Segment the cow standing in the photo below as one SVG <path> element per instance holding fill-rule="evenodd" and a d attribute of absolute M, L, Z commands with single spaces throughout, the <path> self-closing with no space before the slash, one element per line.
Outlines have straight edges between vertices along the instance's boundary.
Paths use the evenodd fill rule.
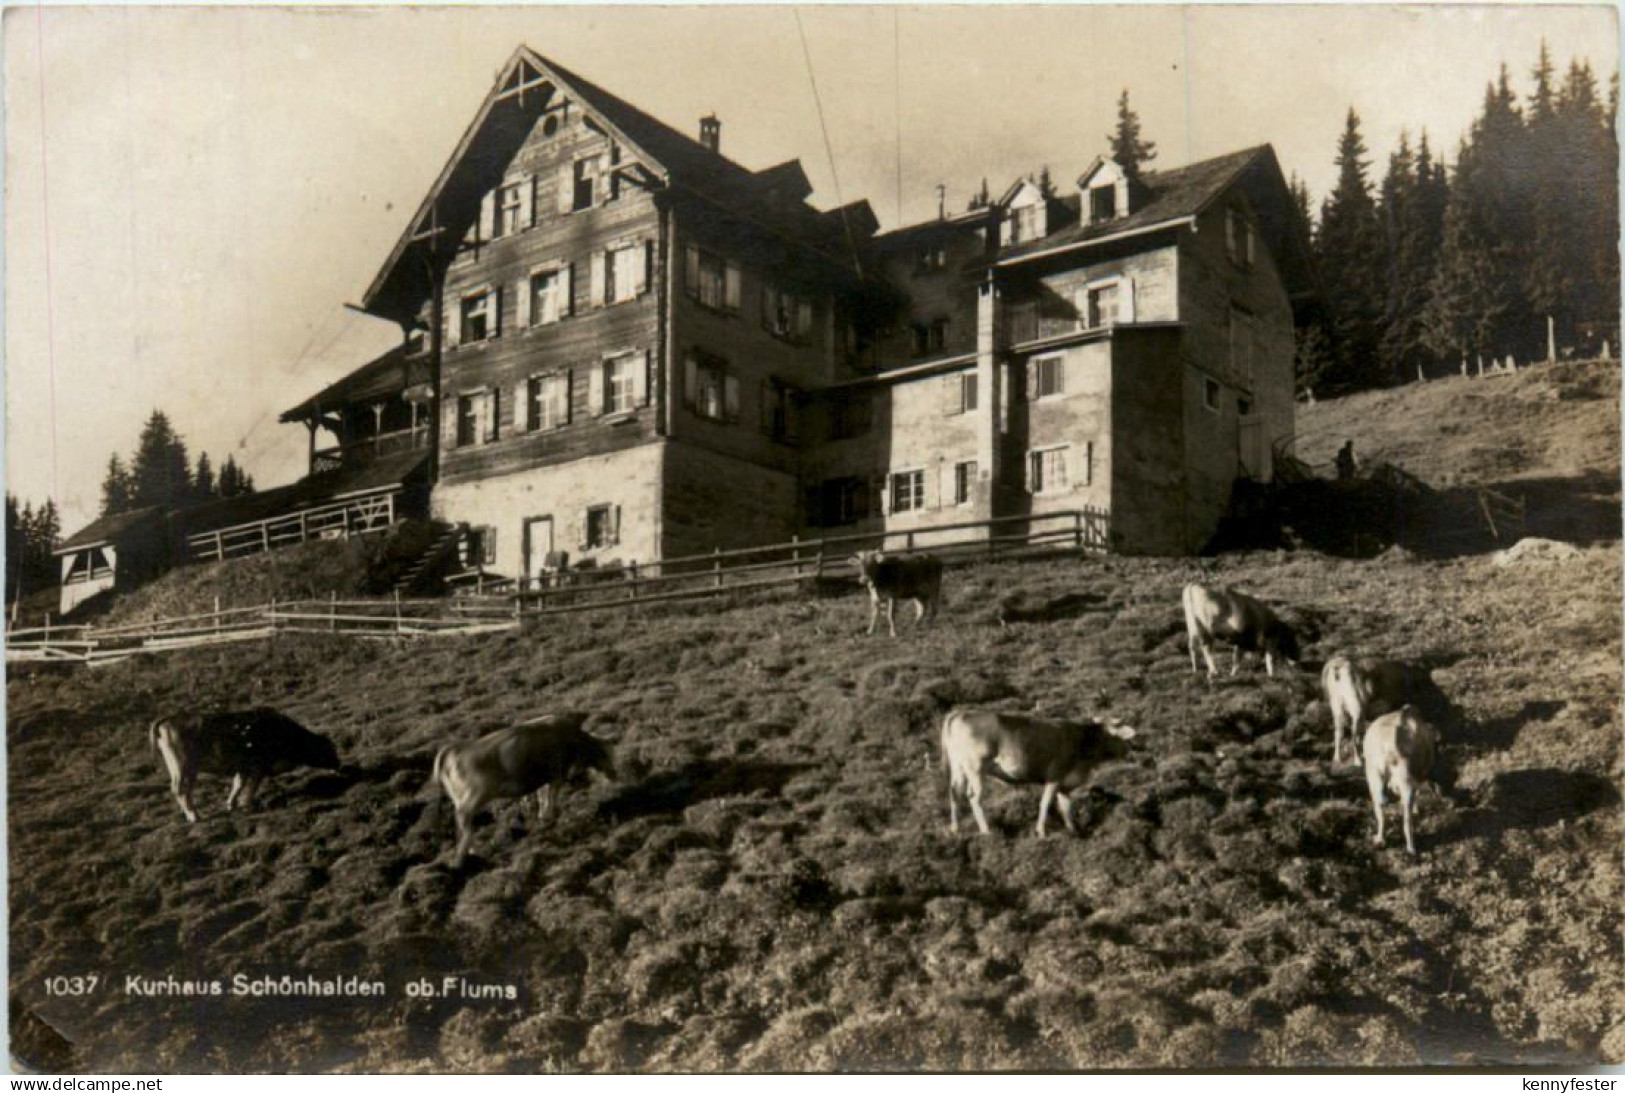
<path fill-rule="evenodd" d="M 170 777 L 172 791 L 189 823 L 198 820 L 191 795 L 199 773 L 233 777 L 233 783 L 225 805 L 229 812 L 240 802 L 246 811 L 257 788 L 264 779 L 302 766 L 337 771 L 341 762 L 331 740 L 307 730 L 275 709 L 259 707 L 247 710 L 171 716 L 155 720 L 149 734 L 151 744 L 160 754 Z"/>
<path fill-rule="evenodd" d="M 880 551 L 865 551 L 854 555 L 853 560 L 858 569 L 860 584 L 868 590 L 871 598 L 871 611 L 866 634 L 873 635 L 877 623 L 880 604 L 884 601 L 889 633 L 895 639 L 894 607 L 897 600 L 913 600 L 917 608 L 916 625 L 920 624 L 928 613 L 935 619 L 941 597 L 942 563 L 937 557 L 927 554 L 909 557 L 889 557 Z"/>
<path fill-rule="evenodd" d="M 991 832 L 980 802 L 984 774 L 1012 784 L 1043 784 L 1036 829 L 1039 836 L 1045 836 L 1048 813 L 1059 796 L 1061 817 L 1068 831 L 1075 832 L 1072 795 L 1084 787 L 1098 765 L 1123 757 L 1136 730 L 1116 723 L 1051 721 L 1020 714 L 957 707 L 946 715 L 941 730 L 942 762 L 949 778 L 950 830 L 959 831 L 959 800 L 965 798 L 983 835 Z"/>
<path fill-rule="evenodd" d="M 1364 659 L 1338 655 L 1328 660 L 1322 670 L 1322 688 L 1333 718 L 1334 736 L 1334 763 L 1342 763 L 1344 732 L 1349 729 L 1350 750 L 1349 762 L 1359 762 L 1358 749 L 1362 728 L 1371 718 L 1409 704 L 1438 715 L 1446 713 L 1447 702 L 1426 668 L 1395 661 Z"/>
<path fill-rule="evenodd" d="M 1416 856 L 1412 825 L 1417 787 L 1430 776 L 1438 751 L 1438 733 L 1432 726 L 1421 720 L 1409 705 L 1374 720 L 1366 730 L 1363 746 L 1365 773 L 1376 817 L 1377 830 L 1372 845 L 1380 847 L 1385 838 L 1384 817 L 1385 789 L 1391 790 L 1400 801 L 1407 852 Z"/>
<path fill-rule="evenodd" d="M 615 776 L 612 747 L 582 730 L 586 714 L 561 713 L 509 728 L 498 730 L 471 742 L 445 746 L 435 755 L 432 778 L 442 786 L 454 809 L 458 837 L 453 865 L 460 869 L 472 837 L 472 817 L 489 802 L 499 799 L 519 798 L 538 793 L 538 822 L 546 822 L 550 808 L 559 805 L 564 782 L 594 769 L 612 780 Z"/>
<path fill-rule="evenodd" d="M 1215 639 L 1222 638 L 1232 645 L 1231 676 L 1236 674 L 1241 650 L 1261 652 L 1267 673 L 1273 677 L 1276 657 L 1295 663 L 1301 656 L 1295 632 L 1266 605 L 1249 595 L 1227 588 L 1218 590 L 1194 583 L 1184 587 L 1182 597 L 1192 671 L 1199 671 L 1196 658 L 1199 649 L 1205 659 L 1210 680 L 1218 673 L 1209 647 Z"/>

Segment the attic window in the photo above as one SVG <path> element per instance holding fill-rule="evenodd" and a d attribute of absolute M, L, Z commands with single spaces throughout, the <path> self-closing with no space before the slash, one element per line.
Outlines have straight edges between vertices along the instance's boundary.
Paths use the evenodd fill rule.
<path fill-rule="evenodd" d="M 1252 269 L 1254 265 L 1254 234 L 1250 220 L 1238 208 L 1227 209 L 1226 224 L 1226 241 L 1227 253 L 1231 262 L 1244 269 Z"/>
<path fill-rule="evenodd" d="M 916 253 L 915 273 L 926 273 L 945 269 L 947 262 L 946 248 L 940 244 L 921 247 Z"/>
<path fill-rule="evenodd" d="M 495 233 L 499 236 L 508 236 L 518 233 L 522 227 L 522 208 L 523 184 L 512 184 L 500 188 L 498 195 L 498 207 Z"/>
<path fill-rule="evenodd" d="M 1043 205 L 1040 201 L 1029 205 L 1012 210 L 1010 237 L 1009 242 L 1013 244 L 1028 241 L 1039 237 L 1043 230 Z"/>
<path fill-rule="evenodd" d="M 1113 219 L 1117 215 L 1116 204 L 1116 185 L 1103 185 L 1090 188 L 1090 221 L 1097 222 Z"/>
<path fill-rule="evenodd" d="M 558 130 L 560 123 L 559 114 L 549 114 L 545 119 L 542 127 L 543 135 L 547 137 L 553 136 Z"/>
<path fill-rule="evenodd" d="M 595 157 L 576 161 L 574 165 L 574 174 L 571 211 L 579 211 L 589 209 L 593 206 L 598 172 L 598 161 Z"/>

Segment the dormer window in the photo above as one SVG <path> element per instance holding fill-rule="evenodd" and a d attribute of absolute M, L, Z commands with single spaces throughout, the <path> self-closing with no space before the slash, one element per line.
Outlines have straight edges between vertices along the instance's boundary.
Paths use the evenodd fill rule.
<path fill-rule="evenodd" d="M 1089 192 L 1090 222 L 1099 222 L 1115 218 L 1117 214 L 1117 189 L 1115 185 L 1107 184 L 1092 187 Z"/>
<path fill-rule="evenodd" d="M 1009 242 L 1013 244 L 1029 241 L 1042 235 L 1042 219 L 1043 207 L 1039 202 L 1030 205 L 1012 210 L 1011 217 Z"/>

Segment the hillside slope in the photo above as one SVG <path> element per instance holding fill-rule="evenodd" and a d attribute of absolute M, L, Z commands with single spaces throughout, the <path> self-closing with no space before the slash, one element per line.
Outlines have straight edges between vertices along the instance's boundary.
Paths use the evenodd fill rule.
<path fill-rule="evenodd" d="M 1330 732 L 1311 672 L 1264 679 L 1253 664 L 1211 686 L 1189 671 L 1177 603 L 1195 562 L 1100 559 L 954 570 L 940 624 L 898 641 L 863 637 L 860 598 L 770 599 L 718 609 L 578 617 L 522 633 L 407 645 L 295 639 L 10 681 L 11 948 L 15 1004 L 71 1041 L 70 1069 L 333 1070 L 921 1069 L 1572 1063 L 1625 1059 L 1621 938 L 1619 550 L 1595 546 L 1565 564 L 1362 562 L 1267 554 L 1223 558 L 1212 572 L 1295 607 L 1317 657 L 1339 648 L 1430 659 L 1467 720 L 1447 741 L 1455 795 L 1424 797 L 1416 862 L 1395 841 L 1378 850 L 1362 777 L 1330 765 Z M 1037 792 L 992 787 L 993 837 L 950 836 L 934 734 L 941 706 L 959 699 L 1062 714 L 1113 713 L 1142 730 L 1132 760 L 1101 771 L 1081 835 L 1033 836 Z M 508 802 L 479 825 L 469 866 L 450 871 L 451 810 L 425 783 L 433 750 L 542 711 L 591 710 L 590 729 L 617 743 L 622 778 L 569 795 L 556 827 L 538 831 L 533 810 Z M 335 739 L 350 765 L 343 773 L 288 775 L 248 815 L 222 813 L 224 783 L 205 783 L 202 823 L 184 824 L 144 733 L 154 715 L 179 706 L 271 702 Z M 125 976 L 230 981 L 234 973 L 379 979 L 383 1000 L 131 997 Z M 408 984 L 445 978 L 498 987 L 492 997 L 408 998 Z M 89 998 L 48 997 L 45 977 L 92 971 L 111 979 Z"/>

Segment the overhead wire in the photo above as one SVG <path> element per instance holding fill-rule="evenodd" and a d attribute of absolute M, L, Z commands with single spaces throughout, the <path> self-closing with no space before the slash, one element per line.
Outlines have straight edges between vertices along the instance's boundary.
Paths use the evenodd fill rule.
<path fill-rule="evenodd" d="M 798 32 L 829 164 L 837 202 L 845 236 L 858 277 L 864 276 L 851 227 L 847 208 L 843 198 L 837 168 L 805 31 L 798 9 L 792 8 Z"/>

